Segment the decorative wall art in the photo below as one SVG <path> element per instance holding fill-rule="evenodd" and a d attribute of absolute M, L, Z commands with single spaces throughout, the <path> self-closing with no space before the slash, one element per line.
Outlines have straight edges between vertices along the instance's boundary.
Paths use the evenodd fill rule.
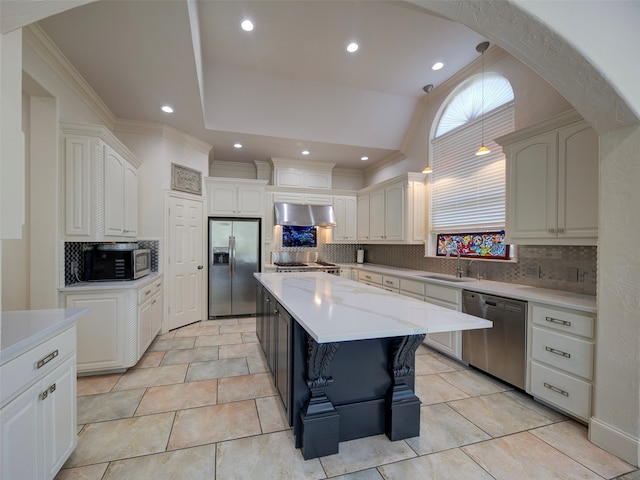
<path fill-rule="evenodd" d="M 505 230 L 497 232 L 437 234 L 437 256 L 456 255 L 456 251 L 459 251 L 461 257 L 474 258 L 509 259 L 509 245 L 504 243 Z"/>
<path fill-rule="evenodd" d="M 200 171 L 187 167 L 173 163 L 171 165 L 171 189 L 192 194 L 202 195 L 202 174 Z"/>

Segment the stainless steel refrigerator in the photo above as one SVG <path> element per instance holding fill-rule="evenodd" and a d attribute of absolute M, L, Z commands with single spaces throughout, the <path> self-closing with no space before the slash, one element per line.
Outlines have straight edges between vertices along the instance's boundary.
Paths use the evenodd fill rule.
<path fill-rule="evenodd" d="M 252 315 L 256 313 L 255 294 L 255 281 L 252 273 L 260 271 L 260 219 L 219 219 L 209 218 L 209 317 L 240 315 Z"/>

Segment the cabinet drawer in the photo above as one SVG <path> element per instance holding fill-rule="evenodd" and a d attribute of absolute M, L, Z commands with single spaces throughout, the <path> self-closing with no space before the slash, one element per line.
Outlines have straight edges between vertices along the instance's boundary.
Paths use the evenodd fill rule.
<path fill-rule="evenodd" d="M 578 312 L 557 307 L 552 307 L 544 305 L 532 304 L 532 320 L 534 324 L 540 325 L 560 331 L 593 339 L 594 335 L 595 317 L 586 313 Z"/>
<path fill-rule="evenodd" d="M 359 270 L 358 275 L 358 280 L 364 282 L 372 284 L 382 285 L 383 278 L 382 274 L 366 271 Z"/>
<path fill-rule="evenodd" d="M 559 407 L 576 416 L 586 420 L 591 416 L 591 399 L 592 387 L 591 383 L 577 379 L 566 374 L 544 366 L 534 361 L 531 365 L 531 394 Z"/>
<path fill-rule="evenodd" d="M 386 275 L 383 275 L 382 280 L 383 287 L 397 291 L 399 289 L 400 285 L 400 279 L 397 277 L 390 276 Z"/>
<path fill-rule="evenodd" d="M 65 358 L 74 353 L 76 349 L 76 328 L 73 327 L 48 340 L 10 361 L 0 367 L 0 404 L 41 377 L 47 374 L 63 362 Z"/>
<path fill-rule="evenodd" d="M 425 286 L 424 282 L 415 281 L 402 278 L 400 281 L 400 290 L 405 293 L 410 293 L 424 297 L 425 291 Z"/>
<path fill-rule="evenodd" d="M 162 278 L 157 278 L 152 282 L 138 289 L 138 305 L 140 305 L 151 298 L 159 291 L 161 290 L 162 286 Z"/>
<path fill-rule="evenodd" d="M 593 343 L 576 338 L 542 329 L 534 326 L 533 328 L 532 349 L 532 357 L 535 359 L 590 380 L 593 378 L 593 357 L 594 347 Z"/>
<path fill-rule="evenodd" d="M 428 302 L 430 297 L 431 298 L 459 305 L 461 301 L 461 290 L 433 284 L 427 284 L 425 289 L 427 300 Z"/>

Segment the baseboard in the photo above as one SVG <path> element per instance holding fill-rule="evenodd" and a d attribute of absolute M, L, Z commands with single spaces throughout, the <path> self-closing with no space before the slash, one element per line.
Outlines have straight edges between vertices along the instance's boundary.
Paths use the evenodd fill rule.
<path fill-rule="evenodd" d="M 632 436 L 624 432 L 593 417 L 590 420 L 589 437 L 590 441 L 595 444 L 616 456 L 635 466 L 640 466 L 640 439 Z"/>

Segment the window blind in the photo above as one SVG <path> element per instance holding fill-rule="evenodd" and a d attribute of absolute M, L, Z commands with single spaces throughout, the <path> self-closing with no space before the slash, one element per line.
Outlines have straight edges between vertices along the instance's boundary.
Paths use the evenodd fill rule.
<path fill-rule="evenodd" d="M 492 152 L 483 156 L 474 155 L 483 140 L 481 118 L 469 123 L 437 138 L 432 141 L 431 207 L 430 226 L 430 233 L 450 233 L 476 231 L 499 230 L 505 228 L 506 175 L 505 168 L 505 158 L 501 148 L 492 140 L 514 130 L 514 110 L 512 102 L 484 115 L 484 143 Z"/>

